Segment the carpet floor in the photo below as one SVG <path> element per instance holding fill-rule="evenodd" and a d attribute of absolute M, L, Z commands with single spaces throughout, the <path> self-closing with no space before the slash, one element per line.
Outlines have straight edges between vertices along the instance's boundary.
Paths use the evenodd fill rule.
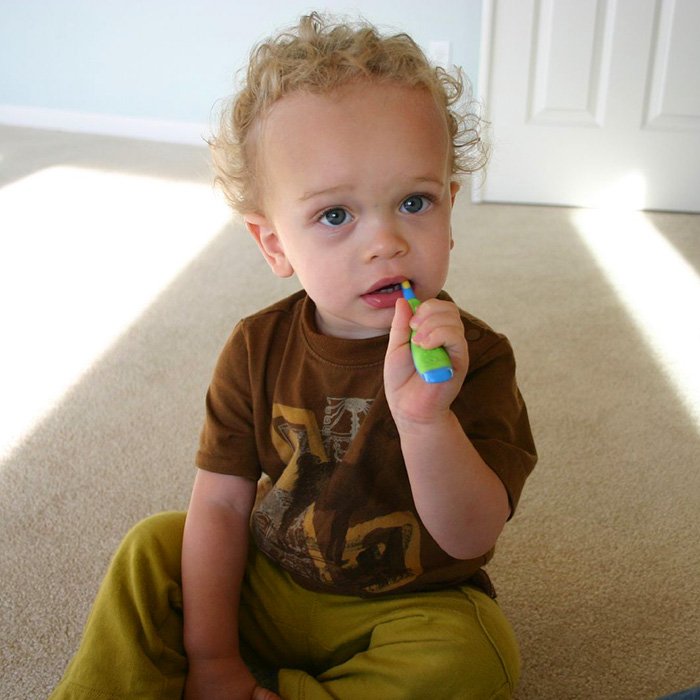
<path fill-rule="evenodd" d="M 219 349 L 238 318 L 292 291 L 294 283 L 274 278 L 240 224 L 225 215 L 211 187 L 206 149 L 0 126 L 0 278 L 3 327 L 1 397 L 4 444 L 0 445 L 0 697 L 10 700 L 38 699 L 48 695 L 75 649 L 92 600 L 113 551 L 133 522 L 155 511 L 186 508 L 206 388 Z M 541 456 L 513 520 L 507 525 L 489 570 L 520 642 L 524 665 L 519 700 L 647 700 L 700 683 L 700 401 L 698 394 L 700 216 L 688 214 L 603 212 L 462 202 L 454 212 L 455 247 L 447 289 L 461 305 L 510 337 L 518 357 L 519 376 Z"/>

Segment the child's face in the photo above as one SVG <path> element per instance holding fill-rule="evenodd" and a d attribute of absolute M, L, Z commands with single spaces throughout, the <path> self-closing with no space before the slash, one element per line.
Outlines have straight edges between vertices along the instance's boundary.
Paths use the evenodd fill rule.
<path fill-rule="evenodd" d="M 316 306 L 319 331 L 332 336 L 353 338 L 370 337 L 389 332 L 401 280 L 410 279 L 419 299 L 434 297 L 445 283 L 452 242 L 450 224 L 451 207 L 459 185 L 451 181 L 450 143 L 444 118 L 427 91 L 396 85 L 359 83 L 327 96 L 296 92 L 279 100 L 260 126 L 257 152 L 263 213 L 244 217 L 273 271 L 280 276 L 296 275 Z"/>

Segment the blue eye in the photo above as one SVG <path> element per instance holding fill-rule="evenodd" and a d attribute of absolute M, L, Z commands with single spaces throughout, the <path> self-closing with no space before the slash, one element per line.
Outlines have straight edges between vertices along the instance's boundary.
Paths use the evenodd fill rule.
<path fill-rule="evenodd" d="M 412 195 L 403 201 L 400 208 L 403 212 L 412 214 L 421 212 L 429 206 L 430 201 L 425 195 Z"/>
<path fill-rule="evenodd" d="M 340 207 L 335 207 L 325 211 L 318 220 L 325 225 L 336 227 L 348 222 L 351 218 L 351 215 L 344 209 Z"/>

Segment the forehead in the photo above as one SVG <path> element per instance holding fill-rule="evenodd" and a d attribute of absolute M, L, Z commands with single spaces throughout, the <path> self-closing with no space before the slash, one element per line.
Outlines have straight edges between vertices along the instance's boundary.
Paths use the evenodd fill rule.
<path fill-rule="evenodd" d="M 413 167 L 438 171 L 444 176 L 450 160 L 450 145 L 446 117 L 428 90 L 395 84 L 363 82 L 349 85 L 328 94 L 297 92 L 286 96 L 275 103 L 262 123 L 258 135 L 258 162 L 267 180 L 283 170 L 298 171 L 305 165 L 321 169 L 328 167 L 337 172 L 362 162 L 368 170 L 373 166 L 392 165 L 399 169 Z"/>
<path fill-rule="evenodd" d="M 316 92 L 300 90 L 288 94 L 276 101 L 269 110 L 268 117 L 285 118 L 298 111 L 321 110 L 331 109 L 335 106 L 356 114 L 365 112 L 380 111 L 403 105 L 432 112 L 434 117 L 442 121 L 442 115 L 432 95 L 427 88 L 411 86 L 396 82 L 384 81 L 362 80 L 339 86 L 329 92 Z"/>

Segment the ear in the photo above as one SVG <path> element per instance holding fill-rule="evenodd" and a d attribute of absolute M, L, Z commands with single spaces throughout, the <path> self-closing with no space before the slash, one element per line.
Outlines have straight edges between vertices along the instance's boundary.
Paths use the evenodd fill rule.
<path fill-rule="evenodd" d="M 247 214 L 243 216 L 246 227 L 256 242 L 263 256 L 275 275 L 282 277 L 289 277 L 293 275 L 294 271 L 286 255 L 281 241 L 272 224 L 263 214 Z"/>
<path fill-rule="evenodd" d="M 451 202 L 454 206 L 455 199 L 457 194 L 461 187 L 461 184 L 454 180 L 450 182 L 450 190 Z"/>
<path fill-rule="evenodd" d="M 451 203 L 454 207 L 455 198 L 461 187 L 461 184 L 454 180 L 450 182 L 450 193 Z M 450 227 L 450 249 L 452 250 L 454 247 L 454 239 L 452 233 L 452 227 Z"/>

